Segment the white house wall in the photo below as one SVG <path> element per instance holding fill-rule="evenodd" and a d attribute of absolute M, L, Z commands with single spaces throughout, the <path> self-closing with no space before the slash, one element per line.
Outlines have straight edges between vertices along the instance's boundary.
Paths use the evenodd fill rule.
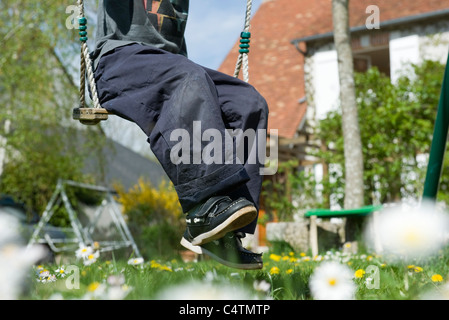
<path fill-rule="evenodd" d="M 394 84 L 397 80 L 404 71 L 404 69 L 412 63 L 419 63 L 420 59 L 420 40 L 418 35 L 413 35 L 402 37 L 398 33 L 393 32 L 390 36 L 389 48 L 390 56 L 390 71 L 391 79 Z"/>
<path fill-rule="evenodd" d="M 339 88 L 338 67 L 337 54 L 335 50 L 329 50 L 325 51 L 317 52 L 313 57 L 314 68 L 313 81 L 315 97 L 314 98 L 314 103 L 316 110 L 315 115 L 318 120 L 325 118 L 326 114 L 330 111 L 337 109 L 339 94 Z"/>

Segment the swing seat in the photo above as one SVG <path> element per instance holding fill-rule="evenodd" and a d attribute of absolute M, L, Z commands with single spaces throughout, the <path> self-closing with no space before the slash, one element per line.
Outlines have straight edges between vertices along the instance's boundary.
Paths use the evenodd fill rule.
<path fill-rule="evenodd" d="M 79 120 L 82 124 L 87 125 L 95 125 L 99 123 L 99 122 L 103 120 L 107 120 L 109 114 L 107 110 L 103 108 L 74 108 L 73 111 L 72 118 L 76 120 Z"/>

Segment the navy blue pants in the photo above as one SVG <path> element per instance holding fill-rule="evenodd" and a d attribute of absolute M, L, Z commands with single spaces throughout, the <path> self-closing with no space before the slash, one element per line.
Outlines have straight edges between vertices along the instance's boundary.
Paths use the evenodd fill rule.
<path fill-rule="evenodd" d="M 234 139 L 232 148 L 225 144 L 226 131 L 240 129 L 244 132 L 258 132 L 267 128 L 268 107 L 264 98 L 250 85 L 234 77 L 200 66 L 185 57 L 147 46 L 133 44 L 117 48 L 100 59 L 95 75 L 100 102 L 105 109 L 119 116 L 136 123 L 147 135 L 151 149 L 174 185 L 184 212 L 213 195 L 227 195 L 234 199 L 244 196 L 258 207 L 262 180 L 259 170 L 263 164 L 261 158 L 257 156 L 256 161 L 248 161 L 251 147 L 245 148 L 243 159 L 238 158 Z M 245 140 L 248 146 L 265 149 L 265 141 L 260 141 L 256 136 L 257 142 L 250 142 L 250 137 Z M 257 220 L 240 230 L 247 233 L 254 233 Z M 209 148 L 216 145 L 221 133 L 223 140 L 220 144 L 222 149 Z M 211 151 L 214 161 L 206 160 L 207 151 Z"/>

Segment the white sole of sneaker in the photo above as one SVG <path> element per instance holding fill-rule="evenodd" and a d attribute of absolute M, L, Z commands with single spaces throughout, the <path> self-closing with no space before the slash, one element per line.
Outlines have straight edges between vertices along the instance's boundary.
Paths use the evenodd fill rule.
<path fill-rule="evenodd" d="M 196 246 L 183 237 L 180 242 L 180 244 L 189 250 L 195 253 L 199 254 L 203 254 L 203 251 L 201 247 L 200 246 Z"/>
<path fill-rule="evenodd" d="M 228 232 L 237 230 L 247 225 L 253 221 L 257 216 L 257 209 L 253 206 L 247 206 L 237 211 L 221 224 L 215 228 L 196 237 L 191 241 L 192 245 L 197 246 L 201 245 L 208 242 L 218 239 L 224 236 Z"/>
<path fill-rule="evenodd" d="M 233 268 L 247 270 L 256 270 L 264 268 L 262 263 L 252 264 L 240 264 L 227 261 L 219 257 L 210 251 L 199 246 L 194 245 L 183 237 L 181 240 L 181 245 L 190 250 L 198 254 L 205 254 L 212 258 L 213 259 L 226 266 Z"/>

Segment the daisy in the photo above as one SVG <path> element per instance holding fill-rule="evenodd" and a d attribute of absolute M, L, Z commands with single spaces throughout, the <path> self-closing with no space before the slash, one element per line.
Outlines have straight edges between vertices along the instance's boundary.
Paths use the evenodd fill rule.
<path fill-rule="evenodd" d="M 76 249 L 75 255 L 76 253 L 76 258 L 81 259 L 79 258 L 85 259 L 90 255 L 94 252 L 93 251 L 92 247 L 88 246 L 86 246 L 82 245 L 77 251 Z"/>
<path fill-rule="evenodd" d="M 336 262 L 323 262 L 320 266 L 316 268 L 310 279 L 309 285 L 311 290 L 312 296 L 317 300 L 350 300 L 354 299 L 355 291 L 356 287 L 352 280 L 353 275 L 351 270 L 346 266 Z"/>
<path fill-rule="evenodd" d="M 403 206 L 399 206 L 388 208 L 381 212 L 375 220 L 371 220 L 365 233 L 369 244 L 379 252 L 376 253 L 383 253 L 385 258 L 392 261 L 412 262 L 416 259 L 424 259 L 429 257 L 438 252 L 443 246 L 449 231 L 449 219 L 447 214 L 437 209 L 434 204 L 426 203 L 422 203 L 421 205 L 409 208 Z"/>
<path fill-rule="evenodd" d="M 144 260 L 142 257 L 136 257 L 138 258 L 133 258 L 129 259 L 127 263 L 129 264 L 127 265 L 138 265 L 143 264 Z"/>
<path fill-rule="evenodd" d="M 96 262 L 99 256 L 99 252 L 97 251 L 90 254 L 85 258 L 83 262 L 85 266 L 88 266 Z"/>
<path fill-rule="evenodd" d="M 55 270 L 57 276 L 62 277 L 60 278 L 64 278 L 66 276 L 65 269 L 65 268 L 66 267 L 63 266 L 59 267 L 59 268 Z"/>

